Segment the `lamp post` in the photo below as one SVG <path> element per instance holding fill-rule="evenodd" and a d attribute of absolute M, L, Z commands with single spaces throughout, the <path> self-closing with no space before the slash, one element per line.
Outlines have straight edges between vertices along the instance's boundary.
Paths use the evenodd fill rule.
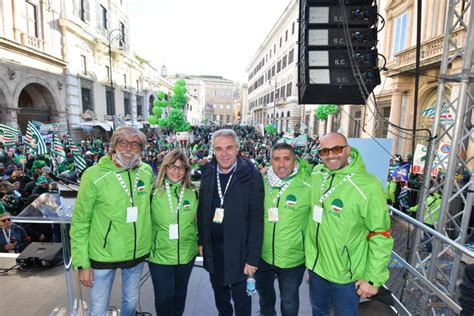
<path fill-rule="evenodd" d="M 112 30 L 109 32 L 107 37 L 108 41 L 109 66 L 109 74 L 111 90 L 112 90 L 111 100 L 113 111 L 112 115 L 116 114 L 115 113 L 115 94 L 113 82 L 113 78 L 112 57 L 112 47 L 111 45 L 113 40 L 119 39 L 119 41 L 122 37 L 122 30 L 119 28 Z M 118 30 L 119 32 L 120 33 L 114 35 Z"/>

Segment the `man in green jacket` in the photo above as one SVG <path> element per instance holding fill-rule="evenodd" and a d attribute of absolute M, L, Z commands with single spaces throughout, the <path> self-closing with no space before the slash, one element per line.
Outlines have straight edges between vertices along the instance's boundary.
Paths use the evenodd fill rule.
<path fill-rule="evenodd" d="M 345 137 L 338 133 L 329 133 L 321 139 L 319 152 L 324 164 L 314 167 L 312 175 L 312 217 L 307 226 L 305 244 L 306 266 L 309 270 L 310 299 L 314 315 L 330 315 L 332 306 L 337 315 L 357 315 L 359 299 L 371 297 L 377 294 L 378 288 L 386 282 L 389 276 L 387 265 L 390 259 L 393 242 L 390 232 L 390 220 L 383 188 L 379 180 L 367 171 L 358 150 L 349 146 Z"/>
<path fill-rule="evenodd" d="M 276 297 L 274 286 L 274 279 L 278 278 L 281 302 L 281 314 L 287 316 L 292 315 L 297 316 L 299 308 L 299 289 L 305 270 L 304 233 L 311 210 L 311 204 L 310 165 L 304 161 L 296 159 L 295 150 L 291 145 L 284 143 L 278 143 L 271 149 L 270 160 L 271 165 L 264 177 L 265 194 L 264 205 L 264 232 L 262 253 L 258 271 L 255 276 L 256 280 L 256 287 L 259 293 L 261 315 L 270 316 L 276 315 L 275 308 Z"/>
<path fill-rule="evenodd" d="M 81 183 L 72 218 L 70 232 L 73 263 L 74 267 L 79 270 L 79 280 L 83 285 L 91 288 L 90 296 L 91 300 L 89 311 L 91 315 L 106 315 L 110 294 L 116 270 L 121 268 L 122 278 L 122 294 L 121 315 L 135 315 L 140 281 L 144 263 L 151 249 L 151 230 L 150 197 L 153 181 L 153 173 L 150 166 L 141 162 L 141 154 L 146 144 L 146 139 L 143 133 L 131 127 L 123 126 L 115 131 L 111 138 L 109 154 L 100 159 L 99 163 L 87 169 L 82 176 Z"/>

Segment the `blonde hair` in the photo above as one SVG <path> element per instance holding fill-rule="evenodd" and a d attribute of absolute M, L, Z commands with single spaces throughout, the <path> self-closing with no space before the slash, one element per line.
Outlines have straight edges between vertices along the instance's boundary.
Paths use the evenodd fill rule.
<path fill-rule="evenodd" d="M 182 181 L 184 186 L 187 188 L 193 188 L 193 185 L 191 181 L 191 167 L 187 155 L 183 152 L 179 150 L 175 149 L 165 155 L 165 156 L 159 170 L 158 176 L 155 181 L 154 188 L 159 190 L 163 189 L 166 175 L 166 170 L 169 166 L 173 164 L 179 159 L 185 167 L 186 171 Z"/>

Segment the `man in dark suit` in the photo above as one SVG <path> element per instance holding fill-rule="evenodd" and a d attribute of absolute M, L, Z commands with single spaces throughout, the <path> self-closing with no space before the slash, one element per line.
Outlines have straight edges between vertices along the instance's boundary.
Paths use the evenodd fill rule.
<path fill-rule="evenodd" d="M 232 298 L 237 316 L 251 314 L 251 297 L 246 294 L 246 281 L 247 277 L 254 274 L 257 269 L 261 252 L 263 233 L 263 205 L 264 191 L 262 177 L 250 161 L 238 155 L 239 143 L 236 133 L 229 129 L 222 129 L 215 132 L 212 136 L 212 144 L 214 151 L 215 158 L 203 168 L 198 209 L 199 249 L 204 259 L 204 266 L 209 273 L 212 286 L 214 291 L 216 306 L 220 315 L 233 315 Z"/>

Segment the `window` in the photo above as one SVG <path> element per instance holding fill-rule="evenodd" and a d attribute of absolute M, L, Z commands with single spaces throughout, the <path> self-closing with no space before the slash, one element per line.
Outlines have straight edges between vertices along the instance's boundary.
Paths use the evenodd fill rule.
<path fill-rule="evenodd" d="M 273 102 L 274 100 L 274 92 L 271 92 L 270 95 L 270 102 Z"/>
<path fill-rule="evenodd" d="M 275 76 L 275 65 L 273 65 L 272 68 L 272 77 Z"/>
<path fill-rule="evenodd" d="M 277 72 L 278 74 L 281 70 L 281 61 L 280 59 L 277 63 Z"/>
<path fill-rule="evenodd" d="M 396 18 L 395 23 L 394 40 L 393 53 L 396 53 L 405 49 L 406 45 L 407 23 L 407 17 L 408 15 L 409 14 L 405 13 L 400 16 Z"/>
<path fill-rule="evenodd" d="M 288 58 L 288 65 L 292 63 L 294 59 L 294 50 L 293 48 L 289 51 Z"/>
<path fill-rule="evenodd" d="M 136 80 L 136 90 L 139 91 L 140 89 L 139 84 L 139 80 Z"/>
<path fill-rule="evenodd" d="M 361 121 L 361 117 L 362 111 L 360 110 L 354 112 L 354 123 L 351 137 L 355 138 L 359 138 L 360 136 Z"/>
<path fill-rule="evenodd" d="M 113 91 L 111 87 L 106 87 L 106 107 L 107 115 L 115 115 L 115 109 L 114 100 Z"/>
<path fill-rule="evenodd" d="M 83 87 L 81 87 L 81 91 L 82 107 L 83 112 L 89 110 L 93 111 L 94 109 L 92 102 L 92 93 L 91 89 Z"/>
<path fill-rule="evenodd" d="M 125 92 L 124 95 L 124 115 L 131 114 L 130 99 L 130 93 Z"/>
<path fill-rule="evenodd" d="M 37 6 L 32 3 L 28 2 L 26 2 L 26 15 L 27 31 L 28 35 L 36 37 L 38 37 L 38 33 L 37 14 Z"/>
<path fill-rule="evenodd" d="M 87 65 L 86 56 L 82 55 L 80 56 L 81 58 L 81 73 L 85 75 L 87 75 Z"/>
<path fill-rule="evenodd" d="M 229 115 L 227 115 L 227 123 L 231 123 L 231 116 Z"/>
<path fill-rule="evenodd" d="M 286 94 L 287 96 L 291 96 L 292 90 L 292 84 L 291 82 L 287 84 L 286 89 Z"/>
<path fill-rule="evenodd" d="M 107 25 L 108 25 L 107 13 L 107 9 L 104 6 L 100 5 L 101 17 L 101 21 L 102 25 L 101 25 L 103 29 L 108 29 Z"/>
<path fill-rule="evenodd" d="M 280 94 L 281 98 L 284 98 L 285 96 L 285 85 L 284 85 L 279 89 L 281 90 Z"/>
<path fill-rule="evenodd" d="M 285 42 L 289 41 L 288 40 L 288 30 L 286 30 L 285 33 Z"/>
<path fill-rule="evenodd" d="M 383 138 L 387 137 L 388 133 L 388 126 L 389 128 L 388 122 L 390 115 L 390 108 L 391 104 L 389 100 L 384 102 L 379 102 L 378 107 L 379 105 L 379 110 L 383 117 L 377 116 L 376 120 L 374 121 L 375 127 L 374 125 L 375 134 L 374 136 L 379 138 Z"/>
<path fill-rule="evenodd" d="M 274 50 L 273 50 L 275 54 L 276 52 L 276 44 L 274 44 Z"/>
<path fill-rule="evenodd" d="M 285 55 L 282 60 L 282 69 L 284 69 L 287 65 L 287 55 Z"/>
<path fill-rule="evenodd" d="M 293 22 L 292 25 L 292 36 L 295 32 L 295 22 Z"/>
<path fill-rule="evenodd" d="M 271 59 L 272 54 L 272 50 L 270 48 L 269 55 Z"/>
<path fill-rule="evenodd" d="M 124 88 L 127 88 L 127 75 L 125 74 L 123 74 L 124 84 Z"/>
<path fill-rule="evenodd" d="M 143 116 L 142 101 L 142 96 L 138 95 L 136 95 L 136 103 L 137 113 L 137 117 L 139 116 Z"/>
<path fill-rule="evenodd" d="M 90 20 L 90 11 L 89 0 L 78 0 L 77 2 L 76 0 L 75 11 L 76 14 L 82 21 L 87 22 Z"/>
<path fill-rule="evenodd" d="M 124 23 L 120 22 L 121 37 L 120 39 L 124 44 L 126 41 L 126 31 Z"/>
<path fill-rule="evenodd" d="M 282 37 L 280 37 L 279 42 L 279 46 L 281 49 L 282 45 Z"/>
<path fill-rule="evenodd" d="M 105 66 L 107 79 L 110 81 L 111 77 L 110 79 L 110 67 L 109 66 Z"/>

